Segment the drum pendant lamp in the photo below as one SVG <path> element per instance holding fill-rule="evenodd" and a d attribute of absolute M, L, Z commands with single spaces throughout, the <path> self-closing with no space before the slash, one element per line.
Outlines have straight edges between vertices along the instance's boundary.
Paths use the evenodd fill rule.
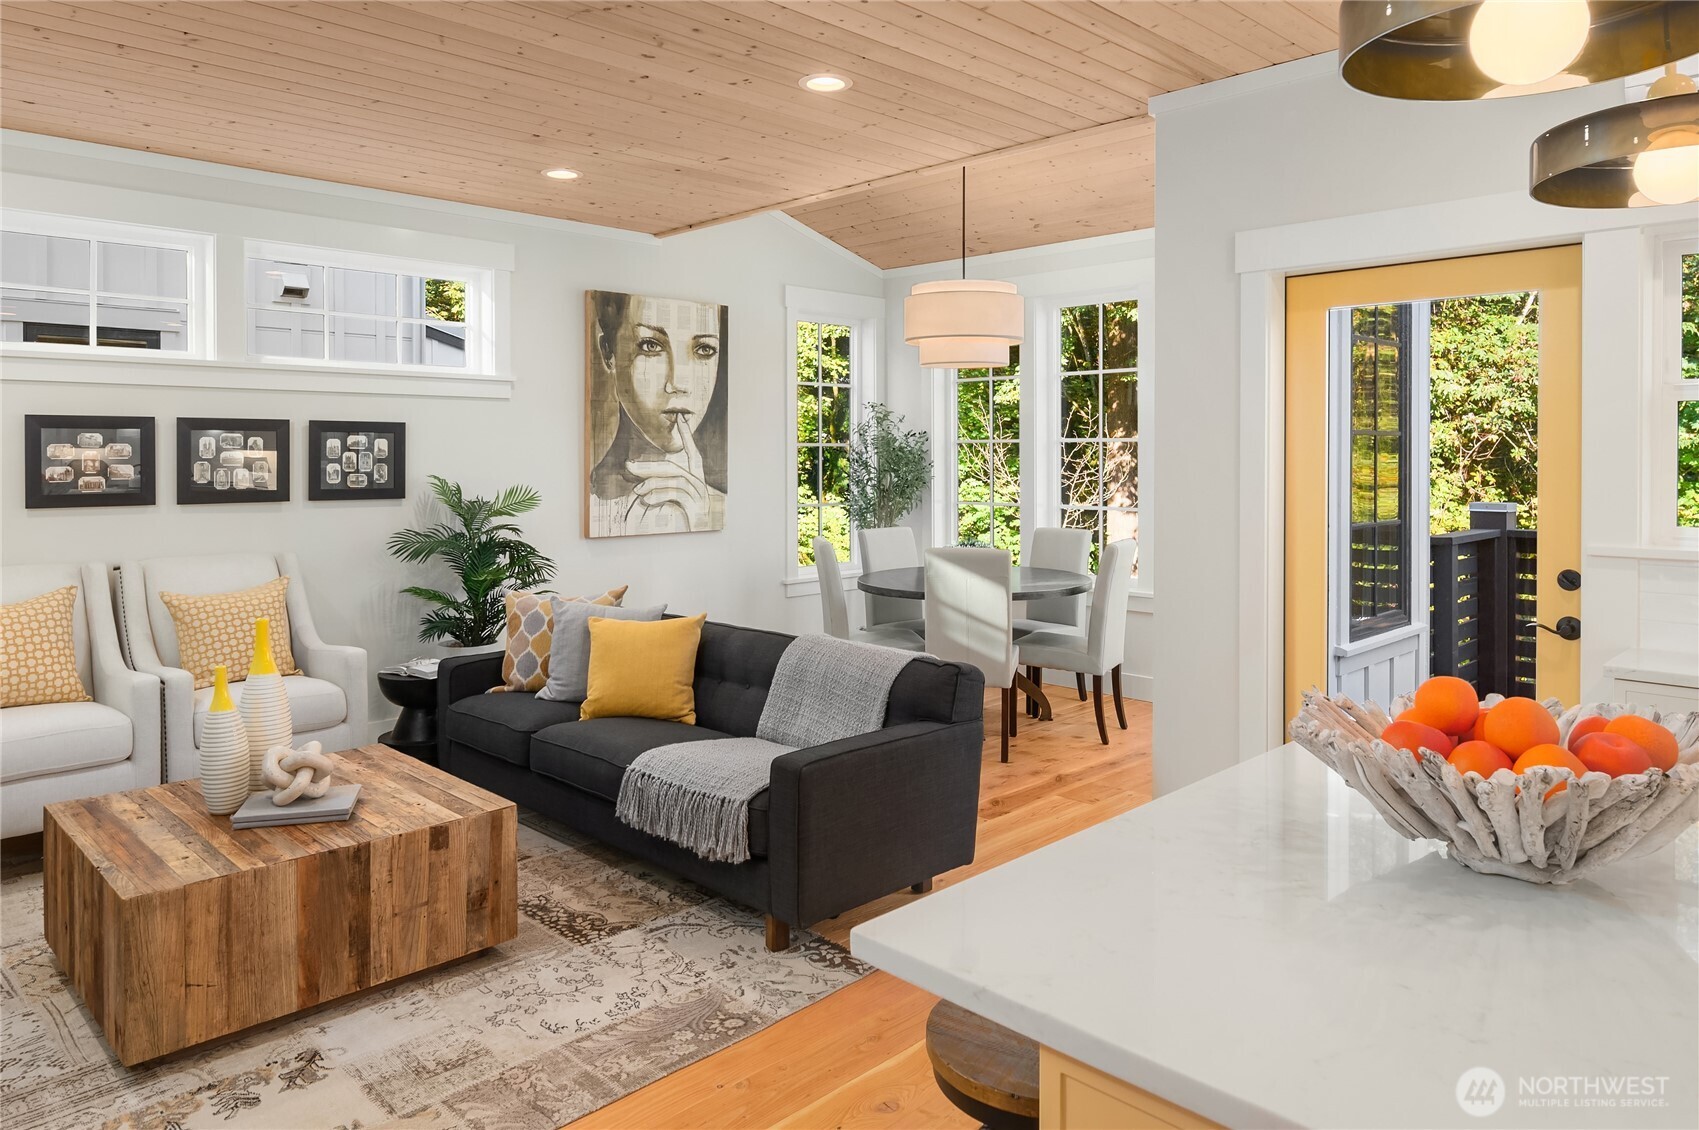
<path fill-rule="evenodd" d="M 962 171 L 962 278 L 920 283 L 913 286 L 904 303 L 904 341 L 919 348 L 921 366 L 931 368 L 1001 368 L 1009 365 L 1011 348 L 1021 343 L 1024 333 L 1024 301 L 1013 283 L 966 278 L 966 167 Z"/>

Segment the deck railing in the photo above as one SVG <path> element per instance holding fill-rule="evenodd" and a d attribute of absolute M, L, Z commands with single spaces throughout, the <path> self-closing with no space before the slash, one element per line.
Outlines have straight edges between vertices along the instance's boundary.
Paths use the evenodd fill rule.
<path fill-rule="evenodd" d="M 1471 506 L 1472 529 L 1431 536 L 1430 673 L 1455 675 L 1469 681 L 1483 694 L 1534 695 L 1535 642 L 1532 623 L 1536 618 L 1537 530 L 1515 529 L 1515 507 L 1482 509 Z"/>

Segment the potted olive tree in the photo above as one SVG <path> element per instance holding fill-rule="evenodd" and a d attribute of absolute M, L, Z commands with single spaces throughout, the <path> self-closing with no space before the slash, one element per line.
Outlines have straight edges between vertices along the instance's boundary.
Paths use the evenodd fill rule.
<path fill-rule="evenodd" d="M 449 519 L 422 529 L 408 529 L 393 534 L 387 543 L 390 554 L 403 561 L 417 564 L 439 559 L 456 575 L 461 591 L 458 595 L 425 586 L 409 586 L 402 591 L 426 601 L 431 607 L 421 619 L 420 641 L 439 642 L 454 650 L 481 649 L 499 644 L 505 616 L 504 597 L 511 590 L 534 590 L 554 577 L 555 564 L 522 538 L 520 528 L 508 519 L 533 510 L 541 503 L 538 491 L 520 484 L 507 488 L 491 499 L 466 496 L 461 487 L 438 476 L 430 476 L 431 490 L 449 513 Z"/>
<path fill-rule="evenodd" d="M 866 418 L 856 427 L 849 467 L 846 504 L 852 523 L 859 528 L 881 528 L 894 526 L 917 506 L 931 478 L 932 464 L 927 435 L 924 431 L 903 429 L 904 417 L 876 401 L 867 406 Z"/>

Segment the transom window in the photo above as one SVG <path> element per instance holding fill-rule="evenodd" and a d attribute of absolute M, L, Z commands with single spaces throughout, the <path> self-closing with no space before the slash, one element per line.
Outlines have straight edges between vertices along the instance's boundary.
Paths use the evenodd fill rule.
<path fill-rule="evenodd" d="M 800 321 L 795 323 L 796 468 L 797 566 L 812 567 L 815 563 L 813 540 L 819 535 L 832 543 L 841 562 L 851 556 L 851 527 L 845 503 L 848 481 L 853 410 L 852 380 L 855 354 L 852 327 L 828 322 Z"/>
<path fill-rule="evenodd" d="M 200 353 L 203 316 L 198 278 L 209 237 L 58 217 L 8 213 L 0 245 L 0 338 L 9 346 L 49 349 L 82 348 L 93 352 L 151 350 L 189 355 Z"/>
<path fill-rule="evenodd" d="M 1017 563 L 1020 556 L 1021 507 L 1021 392 L 1019 347 L 1014 348 L 1007 368 L 957 370 L 955 384 L 956 436 L 956 538 L 959 545 L 989 546 L 1008 550 Z"/>
<path fill-rule="evenodd" d="M 1062 307 L 1060 315 L 1059 504 L 1062 526 L 1092 532 L 1091 567 L 1095 572 L 1103 544 L 1139 536 L 1138 302 L 1132 299 Z M 1137 576 L 1137 552 L 1132 573 Z"/>
<path fill-rule="evenodd" d="M 246 269 L 247 351 L 250 358 L 341 365 L 470 370 L 484 370 L 477 335 L 481 304 L 488 291 L 487 273 L 473 268 L 421 264 L 339 252 L 250 243 Z"/>

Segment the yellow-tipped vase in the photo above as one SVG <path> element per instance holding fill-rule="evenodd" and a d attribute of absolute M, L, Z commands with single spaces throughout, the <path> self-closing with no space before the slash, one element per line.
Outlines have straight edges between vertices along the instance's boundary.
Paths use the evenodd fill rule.
<path fill-rule="evenodd" d="M 255 620 L 255 647 L 241 695 L 240 711 L 247 735 L 250 771 L 248 788 L 251 793 L 266 789 L 262 769 L 264 754 L 274 746 L 289 746 L 293 737 L 292 719 L 287 693 L 272 652 L 270 640 L 270 623 L 266 617 Z"/>
<path fill-rule="evenodd" d="M 226 666 L 215 667 L 215 683 L 212 701 L 205 721 L 200 744 L 200 782 L 203 798 L 210 814 L 227 815 L 236 811 L 250 795 L 251 761 L 244 723 L 229 692 Z"/>

